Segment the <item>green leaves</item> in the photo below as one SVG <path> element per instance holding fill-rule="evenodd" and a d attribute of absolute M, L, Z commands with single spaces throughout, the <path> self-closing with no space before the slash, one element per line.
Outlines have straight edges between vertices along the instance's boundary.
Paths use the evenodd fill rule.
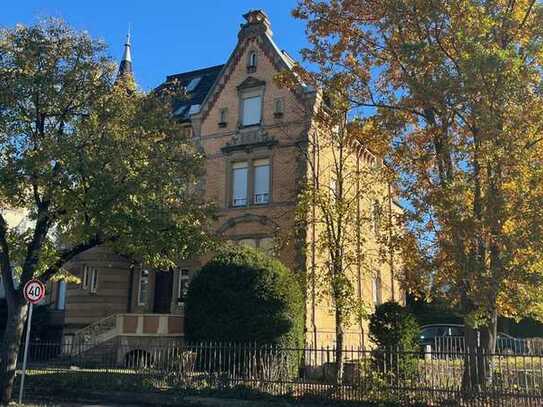
<path fill-rule="evenodd" d="M 170 99 L 164 95 L 141 93 L 121 82 L 115 83 L 114 64 L 106 55 L 105 45 L 86 34 L 74 31 L 61 21 L 51 19 L 29 27 L 20 26 L 0 32 L 0 203 L 2 207 L 19 210 L 28 216 L 43 219 L 42 226 L 31 225 L 25 230 L 11 232 L 0 239 L 7 239 L 16 265 L 28 269 L 20 271 L 25 278 L 42 275 L 46 278 L 60 272 L 61 266 L 79 251 L 104 243 L 111 245 L 120 252 L 155 266 L 170 267 L 180 260 L 200 253 L 212 244 L 207 234 L 212 208 L 203 201 L 198 191 L 198 183 L 203 170 L 203 158 L 195 149 L 190 138 L 183 138 L 180 125 L 170 115 Z"/>
<path fill-rule="evenodd" d="M 357 137 L 386 141 L 385 161 L 395 170 L 402 197 L 410 203 L 408 225 L 417 242 L 417 250 L 413 250 L 413 239 L 404 239 L 407 256 L 405 263 L 424 278 L 407 277 L 411 282 L 422 280 L 432 284 L 433 294 L 461 305 L 468 317 L 480 320 L 497 308 L 506 315 L 531 315 L 543 318 L 533 274 L 543 276 L 543 218 L 539 217 L 543 194 L 540 180 L 542 112 L 543 6 L 534 0 L 484 2 L 468 0 L 450 2 L 406 0 L 383 2 L 341 0 L 328 3 L 305 0 L 300 2 L 295 15 L 306 21 L 311 48 L 303 54 L 323 68 L 319 73 L 323 82 L 335 77 L 350 77 L 343 88 L 353 108 L 371 124 Z"/>

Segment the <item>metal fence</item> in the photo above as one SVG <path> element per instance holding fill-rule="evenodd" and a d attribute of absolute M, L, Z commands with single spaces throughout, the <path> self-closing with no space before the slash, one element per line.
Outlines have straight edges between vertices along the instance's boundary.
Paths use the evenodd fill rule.
<path fill-rule="evenodd" d="M 96 389 L 103 385 L 109 390 L 139 391 L 192 389 L 241 390 L 297 398 L 332 401 L 396 401 L 402 403 L 421 402 L 436 405 L 495 406 L 543 406 L 543 356 L 531 354 L 512 355 L 507 353 L 487 355 L 480 351 L 468 352 L 464 350 L 422 352 L 403 352 L 396 350 L 377 350 L 345 349 L 342 353 L 344 364 L 344 374 L 340 384 L 336 383 L 335 349 L 331 348 L 285 348 L 264 345 L 227 343 L 165 344 L 134 347 L 117 342 L 76 349 L 72 346 L 53 343 L 32 343 L 29 354 L 29 387 L 36 391 L 42 386 L 54 389 L 57 382 L 64 388 L 72 387 L 84 392 L 86 387 Z M 466 360 L 475 365 L 475 369 L 467 369 L 468 374 L 479 374 L 476 369 L 485 369 L 483 375 L 486 379 L 481 386 L 463 390 L 462 382 Z"/>
<path fill-rule="evenodd" d="M 543 355 L 543 338 L 531 338 L 527 339 L 508 337 L 498 337 L 496 344 L 496 352 L 501 354 L 518 355 Z M 430 345 L 433 351 L 446 353 L 465 352 L 465 340 L 463 336 L 443 336 L 441 337 L 434 337 Z"/>

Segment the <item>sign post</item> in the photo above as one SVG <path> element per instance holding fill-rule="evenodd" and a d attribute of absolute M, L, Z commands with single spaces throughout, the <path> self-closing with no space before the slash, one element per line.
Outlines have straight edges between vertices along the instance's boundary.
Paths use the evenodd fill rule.
<path fill-rule="evenodd" d="M 23 289 L 24 298 L 29 304 L 28 308 L 27 325 L 25 343 L 21 379 L 19 391 L 19 398 L 18 403 L 22 404 L 23 393 L 24 389 L 24 382 L 26 371 L 28 352 L 32 317 L 33 305 L 41 301 L 45 295 L 45 285 L 41 281 L 33 279 L 26 283 Z"/>

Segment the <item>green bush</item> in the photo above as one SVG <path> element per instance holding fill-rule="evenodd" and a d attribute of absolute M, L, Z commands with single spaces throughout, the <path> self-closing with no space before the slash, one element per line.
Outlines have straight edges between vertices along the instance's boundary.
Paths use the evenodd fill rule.
<path fill-rule="evenodd" d="M 370 317 L 369 332 L 370 339 L 374 342 L 377 348 L 374 352 L 374 359 L 380 370 L 399 374 L 401 378 L 413 378 L 417 368 L 418 353 L 420 349 L 419 340 L 420 332 L 420 328 L 415 318 L 406 308 L 395 302 L 390 301 L 382 304 L 377 307 L 374 314 Z"/>
<path fill-rule="evenodd" d="M 280 262 L 255 249 L 235 246 L 226 246 L 193 277 L 187 294 L 185 314 L 186 318 L 186 333 L 189 341 L 246 342 L 257 344 L 274 344 L 284 346 L 303 346 L 303 296 L 301 288 L 291 272 Z"/>

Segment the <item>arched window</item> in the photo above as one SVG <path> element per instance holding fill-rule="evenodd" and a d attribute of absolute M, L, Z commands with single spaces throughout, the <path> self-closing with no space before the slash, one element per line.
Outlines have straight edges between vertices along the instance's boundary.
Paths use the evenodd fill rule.
<path fill-rule="evenodd" d="M 257 61 L 257 56 L 256 51 L 251 51 L 249 54 L 247 64 L 247 69 L 249 73 L 254 72 L 256 71 Z"/>

